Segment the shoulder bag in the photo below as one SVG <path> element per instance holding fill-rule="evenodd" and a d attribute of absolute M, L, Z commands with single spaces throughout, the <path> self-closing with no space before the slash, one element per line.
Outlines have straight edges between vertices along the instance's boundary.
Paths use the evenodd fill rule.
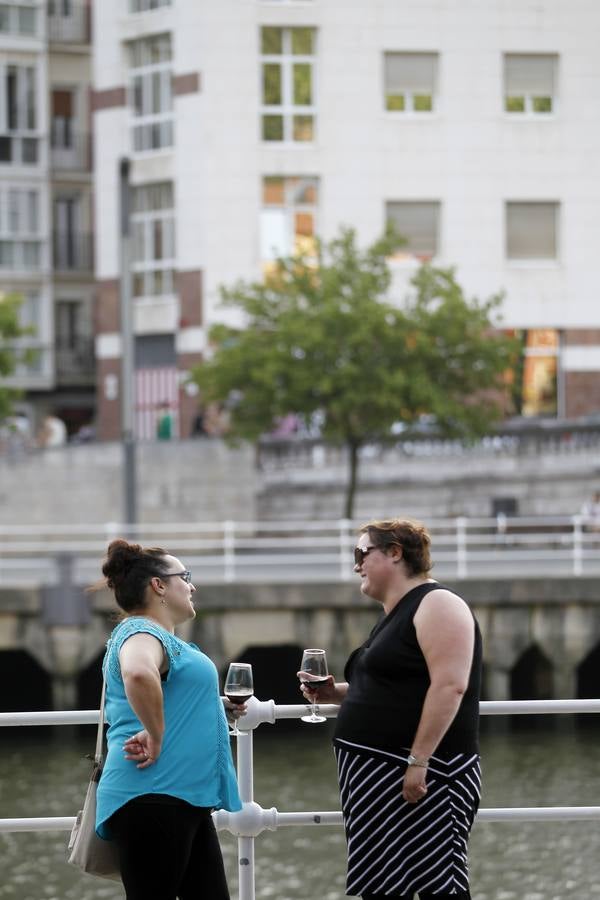
<path fill-rule="evenodd" d="M 89 874 L 121 882 L 120 870 L 117 846 L 113 841 L 101 839 L 95 832 L 96 814 L 96 796 L 103 765 L 103 734 L 106 684 L 104 680 L 101 698 L 100 711 L 93 768 L 83 807 L 78 814 L 70 836 L 68 847 L 68 862 Z"/>

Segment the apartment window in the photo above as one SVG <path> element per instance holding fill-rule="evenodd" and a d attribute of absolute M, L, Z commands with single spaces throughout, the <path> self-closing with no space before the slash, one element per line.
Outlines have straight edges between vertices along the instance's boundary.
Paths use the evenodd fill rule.
<path fill-rule="evenodd" d="M 504 77 L 505 111 L 511 113 L 547 114 L 553 112 L 556 98 L 556 79 L 558 56 L 554 54 L 504 54 Z"/>
<path fill-rule="evenodd" d="M 73 15 L 73 7 L 74 5 L 73 0 L 48 0 L 48 12 L 49 16 L 54 16 L 69 17 Z"/>
<path fill-rule="evenodd" d="M 35 36 L 37 33 L 37 4 L 29 2 L 13 2 L 9 3 L 0 3 L 0 33 L 8 33 L 25 36 Z"/>
<path fill-rule="evenodd" d="M 134 188 L 132 224 L 133 236 L 133 293 L 135 297 L 169 295 L 174 293 L 175 239 L 175 220 L 172 182 L 163 182 Z"/>
<path fill-rule="evenodd" d="M 172 146 L 173 140 L 172 71 L 172 54 L 171 35 L 163 34 L 137 40 L 130 43 L 130 104 L 133 116 L 133 141 L 134 151 L 141 152 Z"/>
<path fill-rule="evenodd" d="M 21 296 L 22 300 L 18 313 L 20 327 L 31 330 L 31 334 L 24 338 L 31 340 L 37 333 L 40 323 L 40 297 L 38 292 L 23 291 L 17 287 L 14 291 Z"/>
<path fill-rule="evenodd" d="M 40 293 L 33 291 L 23 290 L 21 286 L 12 285 L 11 290 L 19 294 L 22 299 L 18 312 L 19 324 L 22 328 L 28 329 L 28 333 L 15 340 L 14 345 L 20 352 L 24 352 L 28 355 L 18 363 L 14 375 L 21 378 L 44 373 L 48 360 L 42 341 L 43 336 L 40 332 L 40 327 L 43 320 L 41 309 L 42 305 Z"/>
<path fill-rule="evenodd" d="M 309 257 L 314 256 L 316 251 L 315 240 L 316 232 L 318 193 L 318 182 L 316 178 L 268 176 L 263 179 L 263 203 L 260 226 L 261 259 L 266 265 L 278 258 L 299 254 Z"/>
<path fill-rule="evenodd" d="M 435 101 L 438 57 L 437 53 L 387 52 L 384 56 L 384 74 L 385 108 L 390 111 L 424 113 L 433 111 Z"/>
<path fill-rule="evenodd" d="M 0 268 L 22 271 L 34 271 L 40 268 L 41 254 L 40 213 L 39 192 L 35 189 L 20 187 L 5 187 L 0 188 Z"/>
<path fill-rule="evenodd" d="M 51 124 L 51 139 L 52 147 L 58 149 L 71 149 L 74 145 L 75 92 L 71 89 L 56 89 L 52 91 L 51 108 L 52 117 Z"/>
<path fill-rule="evenodd" d="M 130 0 L 130 12 L 134 13 L 154 10 L 163 7 L 172 5 L 172 0 Z"/>
<path fill-rule="evenodd" d="M 516 260 L 557 259 L 559 204 L 554 202 L 506 202 L 506 253 L 508 259 Z"/>
<path fill-rule="evenodd" d="M 36 70 L 34 66 L 8 63 L 0 63 L 0 163 L 35 164 L 38 160 L 37 115 L 37 99 Z"/>
<path fill-rule="evenodd" d="M 61 192 L 54 197 L 53 208 L 53 266 L 58 271 L 89 271 L 93 268 L 92 261 L 92 240 L 89 228 L 85 227 L 81 195 L 77 192 Z"/>
<path fill-rule="evenodd" d="M 262 140 L 267 141 L 305 142 L 314 140 L 315 120 L 314 98 L 315 94 L 314 74 L 316 30 L 308 27 L 287 28 L 267 26 L 261 28 L 262 130 Z"/>
<path fill-rule="evenodd" d="M 394 201 L 386 203 L 386 220 L 392 222 L 405 240 L 405 242 L 394 257 L 399 258 L 414 257 L 420 259 L 430 259 L 438 254 L 439 244 L 439 233 L 440 203 L 436 201 Z"/>

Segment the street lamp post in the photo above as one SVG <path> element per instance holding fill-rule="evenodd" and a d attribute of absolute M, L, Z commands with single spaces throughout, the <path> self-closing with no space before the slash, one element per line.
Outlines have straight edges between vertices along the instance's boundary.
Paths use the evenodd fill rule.
<path fill-rule="evenodd" d="M 134 344 L 131 278 L 131 189 L 129 181 L 130 161 L 126 157 L 120 160 L 120 178 L 119 182 L 120 212 L 121 269 L 120 276 L 121 368 L 121 438 L 123 450 L 123 488 L 124 506 L 123 513 L 126 524 L 134 526 L 137 522 L 136 453 L 134 426 Z"/>

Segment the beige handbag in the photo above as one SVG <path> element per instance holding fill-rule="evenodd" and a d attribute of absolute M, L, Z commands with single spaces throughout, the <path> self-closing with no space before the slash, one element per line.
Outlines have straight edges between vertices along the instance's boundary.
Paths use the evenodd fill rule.
<path fill-rule="evenodd" d="M 95 830 L 97 789 L 103 767 L 103 729 L 106 685 L 104 681 L 102 692 L 93 770 L 87 790 L 83 808 L 78 814 L 70 836 L 68 847 L 68 862 L 89 874 L 117 881 L 121 881 L 118 853 L 116 845 L 113 841 L 104 840 L 97 835 Z"/>

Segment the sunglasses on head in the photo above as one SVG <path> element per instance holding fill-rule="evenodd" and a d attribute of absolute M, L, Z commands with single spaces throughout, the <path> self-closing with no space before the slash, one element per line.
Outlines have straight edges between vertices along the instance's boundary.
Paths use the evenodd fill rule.
<path fill-rule="evenodd" d="M 172 577 L 177 576 L 181 578 L 185 582 L 189 584 L 192 578 L 190 570 L 184 570 L 180 572 L 168 573 L 160 576 L 160 578 Z"/>

